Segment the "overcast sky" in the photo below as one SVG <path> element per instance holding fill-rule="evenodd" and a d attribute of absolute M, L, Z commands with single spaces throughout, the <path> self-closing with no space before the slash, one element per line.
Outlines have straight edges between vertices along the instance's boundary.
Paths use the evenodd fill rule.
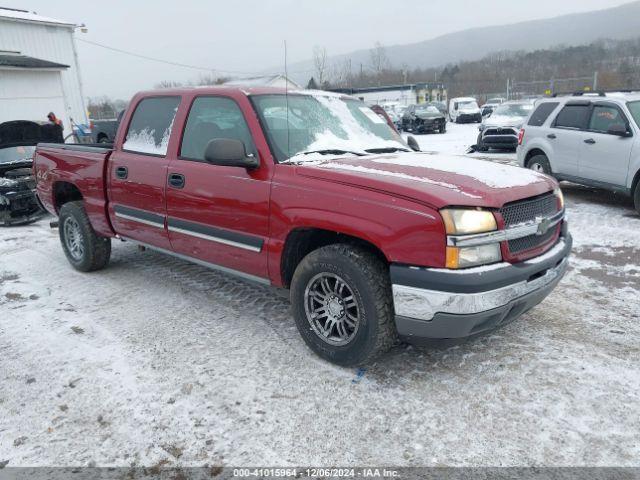
<path fill-rule="evenodd" d="M 489 0 L 482 2 L 467 0 L 318 0 L 237 0 L 229 2 L 201 0 L 160 0 L 139 2 L 120 0 L 87 3 L 76 0 L 1 0 L 3 6 L 33 10 L 42 15 L 88 25 L 88 33 L 77 32 L 77 37 L 121 49 L 176 62 L 224 70 L 256 72 L 283 64 L 283 41 L 287 39 L 289 63 L 311 58 L 314 45 L 324 46 L 330 55 L 371 47 L 377 40 L 386 45 L 416 42 L 452 32 L 480 26 L 499 25 L 578 12 L 607 8 L 629 2 L 626 0 Z M 110 51 L 78 41 L 78 49 L 85 92 L 87 96 L 107 95 L 126 99 L 138 90 L 152 87 L 161 80 L 183 81 L 198 78 L 203 72 L 151 62 Z"/>

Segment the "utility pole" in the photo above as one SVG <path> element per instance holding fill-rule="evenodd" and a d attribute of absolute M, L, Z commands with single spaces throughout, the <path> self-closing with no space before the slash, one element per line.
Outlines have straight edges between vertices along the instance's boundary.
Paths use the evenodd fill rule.
<path fill-rule="evenodd" d="M 593 91 L 596 91 L 598 86 L 598 71 L 596 71 L 594 72 L 593 83 Z"/>

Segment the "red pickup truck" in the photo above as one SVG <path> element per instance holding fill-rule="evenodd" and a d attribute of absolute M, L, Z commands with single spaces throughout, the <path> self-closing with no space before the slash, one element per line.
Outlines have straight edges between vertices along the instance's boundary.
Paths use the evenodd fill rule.
<path fill-rule="evenodd" d="M 565 219 L 562 195 L 555 179 L 533 171 L 462 157 L 416 152 L 374 112 L 355 98 L 323 92 L 215 87 L 137 93 L 123 117 L 113 145 L 92 146 L 39 144 L 34 161 L 38 197 L 47 210 L 57 216 L 62 247 L 71 265 L 84 272 L 107 266 L 113 237 L 261 283 L 290 289 L 292 312 L 303 339 L 319 356 L 341 365 L 365 364 L 400 339 L 418 343 L 426 339 L 467 337 L 508 323 L 541 302 L 564 276 L 572 242 Z"/>

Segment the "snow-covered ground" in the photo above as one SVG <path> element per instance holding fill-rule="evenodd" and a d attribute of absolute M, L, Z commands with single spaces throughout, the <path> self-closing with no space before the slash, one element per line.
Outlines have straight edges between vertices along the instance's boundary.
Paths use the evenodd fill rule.
<path fill-rule="evenodd" d="M 490 335 L 458 346 L 422 348 L 399 346 L 365 371 L 339 368 L 319 360 L 303 344 L 290 317 L 288 301 L 276 292 L 126 244 L 116 243 L 110 268 L 89 275 L 70 268 L 46 219 L 30 226 L 0 229 L 0 465 L 165 465 L 435 465 L 608 465 L 638 466 L 640 455 L 640 219 L 625 197 L 567 184 L 564 188 L 575 246 L 571 270 L 547 300 L 514 323 Z M 451 125 L 448 134 L 418 136 L 423 149 L 462 154 L 477 136 L 476 125 Z M 488 153 L 468 156 L 469 163 L 486 156 L 505 163 L 513 160 L 513 154 Z"/>

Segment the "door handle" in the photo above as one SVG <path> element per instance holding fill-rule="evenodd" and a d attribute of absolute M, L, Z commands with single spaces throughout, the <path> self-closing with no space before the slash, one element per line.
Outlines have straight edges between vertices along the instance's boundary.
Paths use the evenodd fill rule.
<path fill-rule="evenodd" d="M 127 167 L 121 166 L 120 166 L 116 168 L 115 173 L 116 177 L 120 179 L 126 179 L 128 176 L 128 171 Z"/>
<path fill-rule="evenodd" d="M 169 174 L 169 178 L 168 182 L 171 187 L 180 189 L 184 187 L 185 185 L 185 179 L 184 175 L 176 173 Z"/>
<path fill-rule="evenodd" d="M 555 139 L 557 138 L 555 134 L 549 134 L 548 133 L 547 138 L 551 139 Z"/>
<path fill-rule="evenodd" d="M 585 140 L 584 139 L 584 143 L 586 143 L 592 145 L 596 143 L 596 141 L 594 139 L 590 138 Z"/>

